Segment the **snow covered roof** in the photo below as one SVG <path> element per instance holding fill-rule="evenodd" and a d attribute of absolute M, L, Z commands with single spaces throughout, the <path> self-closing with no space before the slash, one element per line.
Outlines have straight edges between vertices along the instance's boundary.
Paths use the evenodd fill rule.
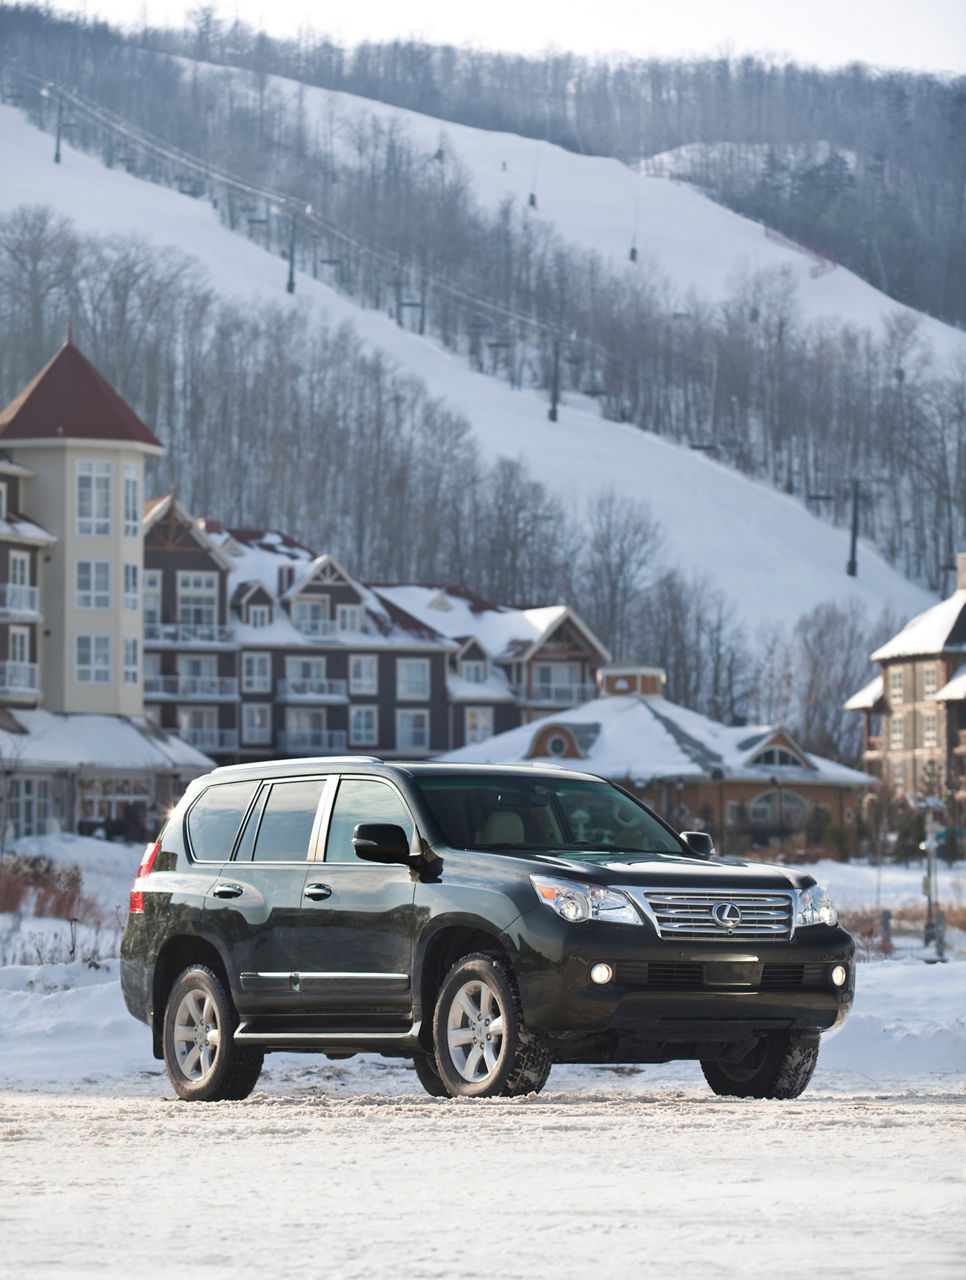
<path fill-rule="evenodd" d="M 505 662 L 525 660 L 561 622 L 568 618 L 607 662 L 611 656 L 582 622 L 564 605 L 519 609 L 491 603 L 462 587 L 412 584 L 395 586 L 377 585 L 373 587 L 379 594 L 428 626 L 453 639 L 463 642 L 470 637 L 475 637 L 494 661 Z"/>
<path fill-rule="evenodd" d="M 966 662 L 956 670 L 953 676 L 947 684 L 937 691 L 933 698 L 938 701 L 955 701 L 966 700 Z"/>
<path fill-rule="evenodd" d="M 729 779 L 767 782 L 777 774 L 784 783 L 866 787 L 876 782 L 872 776 L 799 749 L 780 725 L 735 727 L 723 725 L 656 695 L 598 698 L 559 715 L 552 715 L 441 756 L 444 761 L 475 763 L 510 763 L 530 759 L 532 744 L 545 729 L 559 724 L 580 742 L 580 726 L 599 727 L 583 756 L 587 771 L 611 778 L 631 778 L 638 786 L 659 778 L 690 780 L 709 777 L 714 769 Z M 802 765 L 753 764 L 754 758 L 773 741 L 785 745 L 801 757 Z M 547 756 L 540 760 L 561 764 L 560 758 Z"/>
<path fill-rule="evenodd" d="M 210 553 L 214 560 L 227 570 L 233 566 L 231 560 L 205 530 L 202 522 L 197 521 L 185 507 L 178 501 L 173 488 L 168 494 L 160 498 L 147 500 L 142 507 L 142 527 L 145 534 L 166 515 L 170 514 L 174 520 L 186 526 L 197 543 Z"/>
<path fill-rule="evenodd" d="M 47 364 L 0 413 L 0 437 L 6 441 L 26 441 L 50 438 L 67 438 L 109 441 L 146 447 L 153 453 L 163 453 L 163 445 L 74 345 L 69 338 Z"/>
<path fill-rule="evenodd" d="M 214 767 L 214 760 L 143 718 L 90 714 L 61 715 L 38 709 L 15 712 L 15 719 L 26 731 L 22 734 L 0 729 L 0 756 L 6 768 L 82 768 L 89 771 L 102 769 L 166 771 L 199 775 Z"/>
<path fill-rule="evenodd" d="M 0 519 L 0 539 L 7 539 L 29 543 L 35 545 L 51 545 L 57 541 L 56 536 L 29 518 L 13 512 L 8 512 L 6 519 Z"/>
<path fill-rule="evenodd" d="M 884 691 L 883 677 L 881 673 L 846 701 L 843 709 L 850 710 L 872 710 L 881 699 Z"/>
<path fill-rule="evenodd" d="M 946 651 L 966 651 L 966 589 L 960 588 L 950 597 L 915 617 L 895 636 L 871 655 L 873 661 L 886 661 L 892 659 L 934 655 Z"/>

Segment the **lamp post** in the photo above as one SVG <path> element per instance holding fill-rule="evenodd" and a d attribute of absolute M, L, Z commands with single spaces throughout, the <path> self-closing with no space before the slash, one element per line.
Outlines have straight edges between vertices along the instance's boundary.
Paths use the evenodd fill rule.
<path fill-rule="evenodd" d="M 725 828 L 724 795 L 724 771 L 719 768 L 712 768 L 710 778 L 718 784 L 718 854 L 723 857 L 725 853 Z"/>
<path fill-rule="evenodd" d="M 778 833 L 779 847 L 783 846 L 783 829 L 784 825 L 783 820 L 783 803 L 782 784 L 777 776 L 773 776 L 770 780 L 771 784 L 776 788 L 778 800 Z"/>

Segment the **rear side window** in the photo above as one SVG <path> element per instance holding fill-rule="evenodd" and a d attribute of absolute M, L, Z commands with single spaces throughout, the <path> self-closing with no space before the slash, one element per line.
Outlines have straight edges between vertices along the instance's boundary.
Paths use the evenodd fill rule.
<path fill-rule="evenodd" d="M 265 803 L 256 835 L 253 856 L 253 861 L 303 861 L 307 859 L 315 818 L 325 780 L 318 778 L 274 783 Z"/>
<path fill-rule="evenodd" d="M 203 861 L 224 861 L 229 859 L 241 824 L 246 814 L 258 783 L 249 781 L 210 786 L 189 809 L 186 821 L 191 852 L 195 859 Z"/>

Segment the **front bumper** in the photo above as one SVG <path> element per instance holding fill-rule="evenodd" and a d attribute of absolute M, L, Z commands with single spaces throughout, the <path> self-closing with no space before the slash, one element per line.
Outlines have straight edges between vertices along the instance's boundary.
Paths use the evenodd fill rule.
<path fill-rule="evenodd" d="M 579 1062 L 581 1040 L 611 1045 L 605 1060 L 663 1060 L 668 1057 L 711 1056 L 707 1046 L 743 1041 L 772 1030 L 811 1038 L 844 1022 L 854 997 L 854 947 L 850 936 L 836 925 L 801 928 L 791 941 L 730 939 L 693 941 L 660 939 L 652 928 L 594 922 L 568 924 L 540 906 L 517 919 L 507 941 L 514 954 L 526 1025 L 554 1039 L 558 1060 L 567 1060 L 564 1046 L 570 1044 Z M 613 980 L 602 985 L 591 982 L 590 969 L 601 962 L 613 969 Z M 843 986 L 834 986 L 830 973 L 839 964 L 848 974 Z M 617 1042 L 624 1042 L 623 1059 L 612 1058 Z"/>

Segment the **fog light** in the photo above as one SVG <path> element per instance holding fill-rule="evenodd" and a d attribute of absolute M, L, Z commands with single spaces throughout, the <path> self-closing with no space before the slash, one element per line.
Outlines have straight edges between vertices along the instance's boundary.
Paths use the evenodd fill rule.
<path fill-rule="evenodd" d="M 591 981 L 596 984 L 603 985 L 612 981 L 613 977 L 613 969 L 609 964 L 603 963 L 598 963 L 592 967 L 590 973 Z"/>
<path fill-rule="evenodd" d="M 846 982 L 848 975 L 847 969 L 841 965 L 836 965 L 831 972 L 831 979 L 833 984 L 838 987 L 843 986 Z"/>

